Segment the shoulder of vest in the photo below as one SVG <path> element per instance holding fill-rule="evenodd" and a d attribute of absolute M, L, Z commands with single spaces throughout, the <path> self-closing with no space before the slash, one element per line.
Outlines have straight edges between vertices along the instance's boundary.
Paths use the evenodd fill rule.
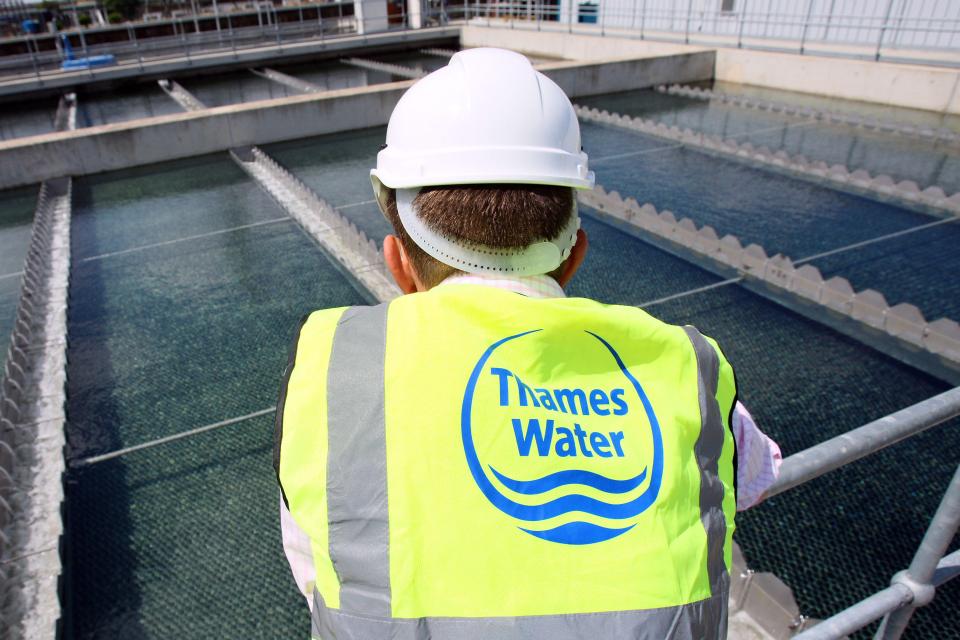
<path fill-rule="evenodd" d="M 700 336 L 713 351 L 718 362 L 721 376 L 727 375 L 732 377 L 733 373 L 732 366 L 725 353 L 717 341 L 713 338 L 699 331 L 698 328 L 692 325 L 684 325 L 683 327 L 685 333 L 688 326 Z"/>
<path fill-rule="evenodd" d="M 720 363 L 721 375 L 727 374 L 732 375 L 732 365 L 727 358 L 725 353 L 717 341 L 713 338 L 704 334 L 701 334 L 707 342 L 714 350 L 716 352 L 719 363 Z"/>
<path fill-rule="evenodd" d="M 339 327 L 350 319 L 368 312 L 374 312 L 391 303 L 384 303 L 380 305 L 358 305 L 350 307 L 339 307 L 314 311 L 306 315 L 301 321 L 300 327 L 291 346 L 287 372 L 285 377 L 289 378 L 297 362 L 306 363 L 316 363 L 316 357 L 327 352 Z"/>
<path fill-rule="evenodd" d="M 350 307 L 338 307 L 326 309 L 318 310 L 308 313 L 303 320 L 298 335 L 298 341 L 308 334 L 312 337 L 317 337 L 318 332 L 329 332 L 331 339 L 338 323 L 333 321 L 335 317 L 341 317 Z"/>

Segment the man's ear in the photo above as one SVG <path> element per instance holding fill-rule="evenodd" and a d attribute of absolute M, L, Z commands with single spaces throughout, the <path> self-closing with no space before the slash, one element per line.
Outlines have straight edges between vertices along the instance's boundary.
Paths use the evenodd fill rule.
<path fill-rule="evenodd" d="M 386 264 L 396 283 L 404 294 L 414 293 L 419 290 L 416 274 L 398 238 L 393 235 L 387 235 L 384 239 L 384 257 Z"/>
<path fill-rule="evenodd" d="M 587 234 L 582 228 L 577 231 L 577 237 L 576 242 L 571 251 L 570 255 L 565 262 L 562 270 L 557 279 L 558 283 L 561 287 L 565 287 L 570 281 L 579 268 L 585 258 L 589 245 Z"/>

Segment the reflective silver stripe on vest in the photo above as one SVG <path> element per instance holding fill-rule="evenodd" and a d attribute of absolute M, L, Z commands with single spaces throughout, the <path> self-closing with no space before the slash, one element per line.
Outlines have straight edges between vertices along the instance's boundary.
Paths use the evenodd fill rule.
<path fill-rule="evenodd" d="M 327 489 L 329 529 L 329 553 L 340 582 L 340 604 L 343 612 L 375 616 L 391 616 L 390 593 L 385 425 L 384 416 L 384 366 L 387 308 L 385 304 L 374 307 L 354 307 L 345 311 L 334 333 L 328 373 L 327 393 L 328 432 Z"/>
<path fill-rule="evenodd" d="M 712 595 L 726 592 L 729 587 L 729 577 L 724 557 L 724 545 L 726 534 L 726 521 L 723 509 L 724 488 L 719 475 L 719 458 L 721 454 L 725 435 L 722 419 L 716 396 L 719 378 L 719 361 L 716 351 L 694 327 L 685 325 L 684 329 L 693 345 L 698 363 L 698 382 L 701 419 L 701 432 L 694 449 L 701 474 L 700 501 L 702 523 L 706 531 L 708 548 L 707 567 Z"/>
<path fill-rule="evenodd" d="M 726 638 L 727 596 L 726 592 L 692 604 L 658 609 L 580 614 L 510 617 L 393 619 L 359 616 L 326 607 L 322 597 L 315 590 L 311 629 L 312 637 L 321 640 L 621 640 L 710 640 Z"/>

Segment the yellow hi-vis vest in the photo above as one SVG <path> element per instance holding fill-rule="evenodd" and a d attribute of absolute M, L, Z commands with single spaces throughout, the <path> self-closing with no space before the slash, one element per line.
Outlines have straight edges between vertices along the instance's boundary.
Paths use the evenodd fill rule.
<path fill-rule="evenodd" d="M 311 634 L 320 639 L 478 640 L 483 639 L 701 639 L 725 637 L 734 515 L 734 444 L 729 422 L 736 394 L 733 372 L 717 347 L 691 327 L 668 326 L 636 308 L 604 305 L 587 299 L 536 299 L 485 286 L 452 284 L 376 306 L 317 311 L 305 319 L 294 347 L 278 406 L 275 463 L 283 495 L 292 516 L 310 538 L 316 571 Z"/>

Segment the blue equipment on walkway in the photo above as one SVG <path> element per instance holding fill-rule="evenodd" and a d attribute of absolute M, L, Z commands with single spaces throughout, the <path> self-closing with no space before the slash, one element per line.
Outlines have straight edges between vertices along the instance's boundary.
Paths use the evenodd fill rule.
<path fill-rule="evenodd" d="M 75 58 L 70 42 L 65 34 L 61 34 L 61 40 L 63 47 L 64 59 L 61 66 L 61 70 L 68 70 L 87 69 L 93 67 L 106 66 L 115 64 L 116 60 L 114 55 L 110 54 L 99 55 L 80 58 Z"/>

